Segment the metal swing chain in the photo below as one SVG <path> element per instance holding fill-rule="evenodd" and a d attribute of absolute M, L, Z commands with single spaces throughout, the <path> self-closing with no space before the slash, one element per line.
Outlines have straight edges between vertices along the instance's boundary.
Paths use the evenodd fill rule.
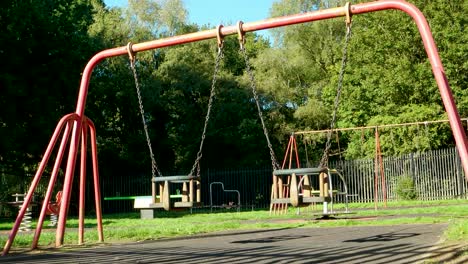
<path fill-rule="evenodd" d="M 218 73 L 219 72 L 221 59 L 224 57 L 223 50 L 223 44 L 222 39 L 218 44 L 218 51 L 217 56 L 215 62 L 213 77 L 210 93 L 207 112 L 205 117 L 205 121 L 200 144 L 196 159 L 189 174 L 189 175 L 193 175 L 196 169 L 197 171 L 196 177 L 200 177 L 201 172 L 200 171 L 200 161 L 202 157 L 202 150 L 204 142 L 206 136 L 206 132 L 210 117 L 212 106 L 213 100 L 215 96 L 215 90 Z"/>
<path fill-rule="evenodd" d="M 347 23 L 345 41 L 342 53 L 343 53 L 337 88 L 337 94 L 334 102 L 334 106 L 330 128 L 327 133 L 327 139 L 323 155 L 321 159 L 319 167 L 321 168 L 328 167 L 328 163 L 329 153 L 331 146 L 331 136 L 336 124 L 336 118 L 343 84 L 343 79 L 346 66 L 347 58 L 347 49 L 348 45 L 351 35 L 351 23 Z"/>
<path fill-rule="evenodd" d="M 151 142 L 149 135 L 147 124 L 145 117 L 145 114 L 143 106 L 141 94 L 140 89 L 140 84 L 138 79 L 138 75 L 135 67 L 136 57 L 131 48 L 131 43 L 128 43 L 127 48 L 129 54 L 130 66 L 132 70 L 133 73 L 138 100 L 140 112 L 142 119 L 143 126 L 146 138 L 147 144 L 149 149 L 152 167 L 152 178 L 156 178 L 156 173 L 161 177 L 163 176 L 156 163 L 153 152 Z"/>
<path fill-rule="evenodd" d="M 277 161 L 272 145 L 270 141 L 268 131 L 265 124 L 263 116 L 263 113 L 260 105 L 254 78 L 253 72 L 251 68 L 247 53 L 245 47 L 244 42 L 245 44 L 245 37 L 243 36 L 239 39 L 240 45 L 240 50 L 244 58 L 246 66 L 246 70 L 249 76 L 249 78 L 254 99 L 255 99 L 256 104 L 259 116 L 262 126 L 264 134 L 266 138 L 269 150 L 273 169 L 275 170 L 280 169 L 280 165 Z"/>

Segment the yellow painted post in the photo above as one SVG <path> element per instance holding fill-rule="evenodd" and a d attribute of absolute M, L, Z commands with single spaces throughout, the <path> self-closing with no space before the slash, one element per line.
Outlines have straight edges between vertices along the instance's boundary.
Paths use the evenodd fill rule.
<path fill-rule="evenodd" d="M 159 199 L 155 199 L 160 203 L 162 203 L 163 202 L 162 195 L 164 191 L 164 182 L 159 182 Z"/>
<path fill-rule="evenodd" d="M 324 177 L 323 181 L 324 179 L 323 185 L 324 183 L 323 193 L 324 191 L 324 197 L 329 197 L 329 177 L 328 173 L 324 173 Z"/>
<path fill-rule="evenodd" d="M 201 182 L 197 180 L 196 183 L 196 202 L 199 203 L 201 202 Z"/>
<path fill-rule="evenodd" d="M 194 201 L 194 186 L 193 179 L 191 179 L 189 183 L 189 201 L 192 202 Z"/>
<path fill-rule="evenodd" d="M 188 202 L 188 192 L 187 183 L 185 182 L 183 182 L 182 191 L 182 202 Z"/>
<path fill-rule="evenodd" d="M 152 182 L 152 203 L 156 203 L 156 199 L 158 198 L 156 198 L 157 194 L 156 192 L 157 186 L 156 182 Z"/>
<path fill-rule="evenodd" d="M 319 192 L 320 197 L 324 197 L 325 196 L 324 193 L 324 173 L 320 173 L 319 176 Z"/>
<path fill-rule="evenodd" d="M 303 175 L 304 179 L 303 177 L 302 193 L 303 197 L 311 197 L 312 195 L 312 187 L 311 187 L 309 175 Z"/>
<path fill-rule="evenodd" d="M 294 172 L 291 176 L 291 180 L 289 188 L 290 188 L 290 202 L 292 206 L 297 207 L 299 204 L 299 194 L 297 180 L 297 176 Z"/>
<path fill-rule="evenodd" d="M 276 209 L 277 205 L 273 203 L 273 200 L 278 198 L 278 176 L 274 175 L 273 176 L 273 181 L 271 191 L 271 196 L 270 209 L 270 213 L 271 215 L 272 211 L 276 211 Z"/>
<path fill-rule="evenodd" d="M 167 211 L 169 211 L 171 206 L 170 205 L 170 185 L 169 181 L 165 181 L 164 184 L 164 186 L 162 194 L 160 194 L 161 199 L 162 197 L 163 208 Z"/>

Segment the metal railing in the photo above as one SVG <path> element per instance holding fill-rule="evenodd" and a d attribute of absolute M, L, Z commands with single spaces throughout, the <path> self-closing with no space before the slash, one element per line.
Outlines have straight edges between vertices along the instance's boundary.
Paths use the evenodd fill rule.
<path fill-rule="evenodd" d="M 226 189 L 224 188 L 224 184 L 221 182 L 211 182 L 210 185 L 210 211 L 213 212 L 213 208 L 228 208 L 228 209 L 232 208 L 236 208 L 238 213 L 239 211 L 240 213 L 241 203 L 240 192 L 237 190 L 232 190 Z M 237 203 L 230 201 L 227 204 L 223 202 L 224 203 L 220 204 L 221 203 L 214 204 L 213 201 L 213 190 L 212 186 L 214 185 L 221 185 L 221 195 L 223 196 L 227 193 L 236 193 L 237 195 Z M 218 191 L 218 197 L 220 196 Z M 222 199 L 222 201 L 226 200 Z"/>
<path fill-rule="evenodd" d="M 396 191 L 399 180 L 403 177 L 411 177 L 414 182 L 414 190 L 419 200 L 437 200 L 459 198 L 468 198 L 468 184 L 464 177 L 464 173 L 459 156 L 455 148 L 436 150 L 420 153 L 416 153 L 395 157 L 384 157 L 383 162 L 385 178 L 386 196 L 388 201 L 394 201 L 399 199 Z M 210 200 L 210 184 L 214 182 L 222 182 L 231 189 L 238 190 L 241 198 L 242 210 L 258 208 L 267 208 L 270 203 L 272 176 L 272 166 L 262 166 L 264 167 L 237 169 L 207 169 L 201 172 L 202 184 L 202 201 L 209 210 Z M 360 160 L 341 161 L 340 167 L 348 185 L 349 202 L 366 203 L 374 202 L 375 186 L 375 168 L 374 159 L 364 159 Z M 103 180 L 101 185 L 103 197 L 141 195 L 149 195 L 151 191 L 151 182 L 147 175 L 133 175 L 129 176 L 122 176 Z M 133 211 L 133 201 L 103 201 L 103 207 L 104 213 L 128 212 Z M 379 201 L 383 201 L 383 190 L 379 184 L 377 196 Z M 333 189 L 344 190 L 344 186 L 337 181 Z M 335 202 L 344 202 L 345 197 L 337 196 Z M 337 166 L 334 162 L 330 160 L 330 167 Z M 235 197 L 225 198 L 221 199 L 236 199 Z M 215 203 L 219 201 L 210 201 Z"/>
<path fill-rule="evenodd" d="M 383 164 L 385 177 L 386 197 L 388 201 L 394 201 L 400 199 L 397 194 L 398 182 L 404 177 L 410 177 L 414 183 L 414 190 L 418 200 L 438 200 L 458 198 L 468 199 L 468 186 L 457 150 L 453 148 L 414 153 L 395 157 L 383 157 Z M 272 181 L 272 169 L 270 164 L 261 167 L 237 169 L 204 169 L 201 174 L 202 182 L 202 201 L 208 211 L 210 203 L 210 184 L 214 182 L 223 182 L 229 189 L 238 190 L 241 198 L 239 203 L 236 195 L 220 194 L 213 197 L 212 204 L 221 204 L 232 201 L 242 205 L 242 210 L 249 210 L 269 207 Z M 375 169 L 374 159 L 357 160 L 341 161 L 340 167 L 348 185 L 349 203 L 374 203 Z M 151 194 L 151 180 L 149 175 L 114 175 L 106 178 L 103 172 L 101 182 L 102 198 L 109 197 L 146 196 Z M 133 207 L 134 200 L 103 200 L 103 213 L 137 212 Z M 378 184 L 377 195 L 378 201 L 383 201 L 383 193 L 382 186 Z M 334 181 L 334 189 L 345 190 L 340 182 Z M 337 202 L 346 202 L 343 194 L 335 197 Z M 89 193 L 87 204 L 93 204 L 92 195 Z M 330 161 L 330 167 L 337 167 L 337 163 Z M 7 174 L 0 174 L 0 178 L 4 177 Z M 73 208 L 70 213 L 76 213 Z"/>

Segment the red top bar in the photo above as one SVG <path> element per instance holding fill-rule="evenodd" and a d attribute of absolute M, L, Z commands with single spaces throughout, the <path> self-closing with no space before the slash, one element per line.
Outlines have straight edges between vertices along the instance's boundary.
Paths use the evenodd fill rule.
<path fill-rule="evenodd" d="M 384 0 L 367 3 L 358 4 L 350 6 L 350 11 L 352 15 L 367 13 L 390 9 L 400 10 L 410 15 L 414 20 L 419 30 L 443 101 L 453 133 L 463 166 L 465 172 L 465 176 L 468 181 L 468 153 L 467 140 L 455 104 L 439 55 L 428 24 L 422 12 L 415 6 L 407 2 L 400 0 Z M 274 18 L 253 22 L 243 24 L 242 29 L 244 32 L 248 32 L 273 28 L 327 19 L 346 16 L 348 10 L 347 6 L 323 10 Z M 132 47 L 133 51 L 137 52 L 204 40 L 217 37 L 217 29 L 198 32 L 135 44 Z M 105 58 L 122 55 L 127 55 L 127 48 L 125 46 L 116 48 L 105 50 L 98 53 L 89 61 L 83 72 L 77 104 L 76 112 L 79 116 L 83 116 L 84 112 L 89 82 L 92 71 L 97 63 Z M 221 28 L 220 32 L 222 36 L 237 34 L 237 26 L 228 26 Z"/>

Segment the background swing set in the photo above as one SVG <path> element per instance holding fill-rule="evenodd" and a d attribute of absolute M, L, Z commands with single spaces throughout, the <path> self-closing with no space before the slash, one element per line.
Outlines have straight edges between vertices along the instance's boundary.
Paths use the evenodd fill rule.
<path fill-rule="evenodd" d="M 300 161 L 297 144 L 297 137 L 303 137 L 305 159 L 301 160 L 310 168 L 310 162 L 307 149 L 311 142 L 306 137 L 310 135 L 317 135 L 322 136 L 331 133 L 335 135 L 335 142 L 334 143 L 337 148 L 334 155 L 339 156 L 336 173 L 341 171 L 345 176 L 347 169 L 342 166 L 342 156 L 346 151 L 340 143 L 340 134 L 347 133 L 356 133 L 360 137 L 361 143 L 361 152 L 364 141 L 369 142 L 374 148 L 373 154 L 374 158 L 373 181 L 373 186 L 369 192 L 373 194 L 374 208 L 377 210 L 379 202 L 383 202 L 383 206 L 387 207 L 387 196 L 388 190 L 387 181 L 385 177 L 385 169 L 383 159 L 382 142 L 392 145 L 397 143 L 395 141 L 394 129 L 413 129 L 415 136 L 421 138 L 427 135 L 429 126 L 435 124 L 446 124 L 450 120 L 434 120 L 430 121 L 425 121 L 357 127 L 340 128 L 320 130 L 300 131 L 295 132 L 291 135 L 285 157 L 285 161 L 289 154 L 289 164 L 291 164 L 291 157 L 295 154 L 296 167 L 300 168 Z M 333 198 L 338 197 L 331 192 L 340 195 L 344 195 L 345 211 L 341 212 L 327 211 L 324 203 L 324 213 L 333 214 L 348 213 L 348 198 L 355 195 L 348 192 L 349 188 L 346 184 L 346 178 L 339 174 L 340 185 L 341 190 L 330 190 L 329 183 L 325 181 L 321 178 L 319 183 L 316 183 L 322 191 L 314 191 L 310 185 L 308 178 L 303 182 L 298 184 L 296 188 L 300 191 L 299 196 L 308 197 L 312 194 L 317 196 L 313 202 L 330 202 L 333 206 Z M 280 204 L 270 208 L 275 212 L 285 212 L 287 208 L 287 204 Z M 283 198 L 278 201 L 287 201 L 284 197 L 289 197 L 289 191 L 284 186 L 283 190 Z M 418 138 L 413 141 L 418 152 L 421 151 L 422 146 L 418 143 Z M 468 118 L 461 118 L 462 121 L 467 122 L 468 128 Z M 329 195 L 325 195 L 323 190 L 328 191 Z M 301 198 L 305 201 L 311 200 L 308 198 Z M 289 181 L 284 185 L 289 187 Z M 382 135 L 386 137 L 382 141 Z M 305 202 L 302 206 L 308 206 Z"/>
<path fill-rule="evenodd" d="M 78 148 L 81 148 L 80 166 L 78 240 L 79 245 L 84 242 L 84 221 L 86 165 L 86 158 L 88 143 L 88 136 L 91 143 L 92 166 L 94 187 L 95 207 L 99 242 L 104 242 L 104 237 L 102 223 L 101 200 L 97 154 L 96 133 L 94 125 L 90 119 L 84 115 L 89 84 L 92 72 L 98 63 L 107 58 L 118 56 L 128 55 L 129 48 L 124 46 L 101 51 L 91 58 L 83 72 L 75 112 L 64 116 L 59 122 L 48 145 L 35 175 L 4 247 L 2 255 L 6 255 L 9 251 L 44 171 L 61 135 L 61 138 L 48 187 L 42 207 L 32 244 L 33 249 L 37 247 L 47 207 L 51 199 L 57 176 L 62 159 L 66 159 L 66 168 L 56 233 L 55 247 L 63 246 L 68 211 L 72 192 L 72 186 L 75 170 Z M 373 2 L 363 3 L 304 13 L 274 18 L 233 26 L 229 26 L 140 43 L 132 44 L 131 49 L 133 53 L 210 39 L 223 37 L 231 35 L 297 24 L 340 17 L 349 17 L 356 15 L 392 9 L 403 11 L 410 15 L 418 28 L 439 89 L 465 173 L 465 176 L 468 180 L 468 145 L 466 135 L 461 123 L 443 66 L 428 24 L 422 12 L 416 6 L 401 0 L 383 0 Z M 65 156 L 65 150 L 68 145 L 68 156 Z"/>

